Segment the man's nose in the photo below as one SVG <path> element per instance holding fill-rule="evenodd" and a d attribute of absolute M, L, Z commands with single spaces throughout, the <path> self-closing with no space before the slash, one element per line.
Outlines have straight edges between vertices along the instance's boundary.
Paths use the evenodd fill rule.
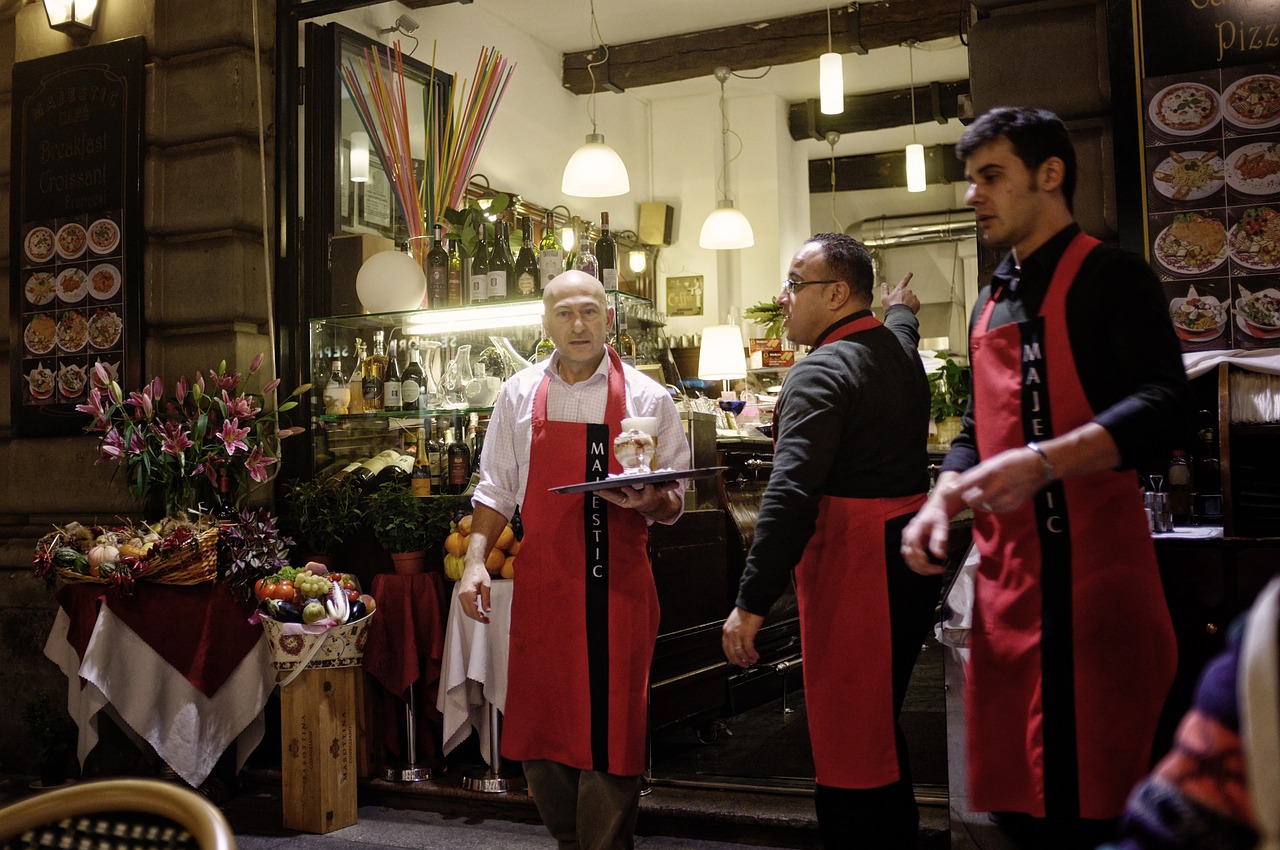
<path fill-rule="evenodd" d="M 965 193 L 965 204 L 971 206 L 976 206 L 977 202 L 976 197 L 978 193 L 978 187 L 974 184 L 970 184 Z"/>

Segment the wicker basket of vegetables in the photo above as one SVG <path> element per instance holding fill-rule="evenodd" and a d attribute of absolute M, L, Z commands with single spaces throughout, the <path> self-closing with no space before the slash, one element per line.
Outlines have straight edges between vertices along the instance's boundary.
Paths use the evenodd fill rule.
<path fill-rule="evenodd" d="M 83 582 L 128 587 L 140 580 L 173 585 L 193 585 L 214 580 L 217 575 L 217 556 L 218 524 L 207 517 L 194 520 L 167 519 L 155 524 L 128 524 L 116 527 L 88 526 L 75 522 L 58 528 L 38 540 L 33 561 L 37 574 L 50 578 L 57 577 L 66 582 Z"/>

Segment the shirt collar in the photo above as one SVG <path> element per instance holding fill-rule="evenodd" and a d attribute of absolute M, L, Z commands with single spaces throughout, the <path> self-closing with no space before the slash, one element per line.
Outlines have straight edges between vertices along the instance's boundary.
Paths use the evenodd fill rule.
<path fill-rule="evenodd" d="M 1020 264 L 1015 261 L 1013 252 L 1009 252 L 999 264 L 993 276 L 999 280 L 1008 291 L 1017 291 L 1023 281 L 1047 283 L 1061 258 L 1071 242 L 1080 231 L 1079 225 L 1073 222 L 1058 232 L 1028 256 L 1022 259 Z"/>
<path fill-rule="evenodd" d="M 815 348 L 821 346 L 828 337 L 839 328 L 849 323 L 868 316 L 872 315 L 871 309 L 864 309 L 853 313 L 843 317 L 830 325 L 818 336 L 812 347 Z"/>
<path fill-rule="evenodd" d="M 558 366 L 560 359 L 560 353 L 556 349 L 547 362 L 546 371 L 556 380 L 569 387 L 569 385 L 559 374 Z M 585 381 L 578 382 L 582 384 L 598 380 L 602 375 L 607 382 L 609 363 L 609 358 L 606 351 L 593 374 Z"/>

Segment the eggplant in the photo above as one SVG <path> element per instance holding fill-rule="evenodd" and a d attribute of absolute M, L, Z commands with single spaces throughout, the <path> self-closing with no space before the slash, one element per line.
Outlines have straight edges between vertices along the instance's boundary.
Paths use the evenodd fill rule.
<path fill-rule="evenodd" d="M 303 622 L 303 611 L 302 607 L 291 602 L 273 599 L 266 599 L 261 602 L 259 607 L 266 615 L 280 622 L 294 622 L 299 623 Z"/>
<path fill-rule="evenodd" d="M 368 610 L 364 603 L 358 599 L 349 603 L 349 611 L 348 622 L 358 621 L 368 615 Z"/>

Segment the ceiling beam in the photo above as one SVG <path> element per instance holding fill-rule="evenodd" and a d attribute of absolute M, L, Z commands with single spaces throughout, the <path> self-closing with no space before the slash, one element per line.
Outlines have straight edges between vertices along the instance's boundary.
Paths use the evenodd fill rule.
<path fill-rule="evenodd" d="M 827 132 L 834 131 L 842 135 L 912 125 L 912 88 L 905 88 L 873 93 L 845 96 L 844 113 L 833 115 L 821 114 L 818 98 L 790 103 L 788 109 L 788 124 L 792 140 L 825 139 Z M 914 90 L 915 121 L 921 123 L 933 121 L 944 125 L 949 120 L 961 117 L 960 99 L 969 93 L 969 80 L 937 82 L 916 86 Z"/>
<path fill-rule="evenodd" d="M 828 46 L 827 13 L 826 8 L 814 12 L 703 31 L 608 46 L 609 77 L 615 91 L 712 75 L 718 66 L 741 69 L 790 64 L 817 58 Z M 954 0 L 888 0 L 881 2 L 837 6 L 830 10 L 833 49 L 844 54 L 903 44 L 909 40 L 929 41 L 959 34 L 963 4 Z M 604 58 L 599 48 L 563 55 L 563 87 L 575 94 L 589 94 L 593 87 L 588 65 Z M 603 89 L 598 68 L 596 90 Z"/>
<path fill-rule="evenodd" d="M 906 187 L 905 151 L 900 149 L 895 151 L 835 158 L 835 192 L 871 189 Z M 954 145 L 925 146 L 926 179 L 930 184 L 958 182 L 966 180 L 963 164 L 956 159 Z M 825 158 L 809 160 L 809 193 L 832 192 L 832 159 Z"/>

